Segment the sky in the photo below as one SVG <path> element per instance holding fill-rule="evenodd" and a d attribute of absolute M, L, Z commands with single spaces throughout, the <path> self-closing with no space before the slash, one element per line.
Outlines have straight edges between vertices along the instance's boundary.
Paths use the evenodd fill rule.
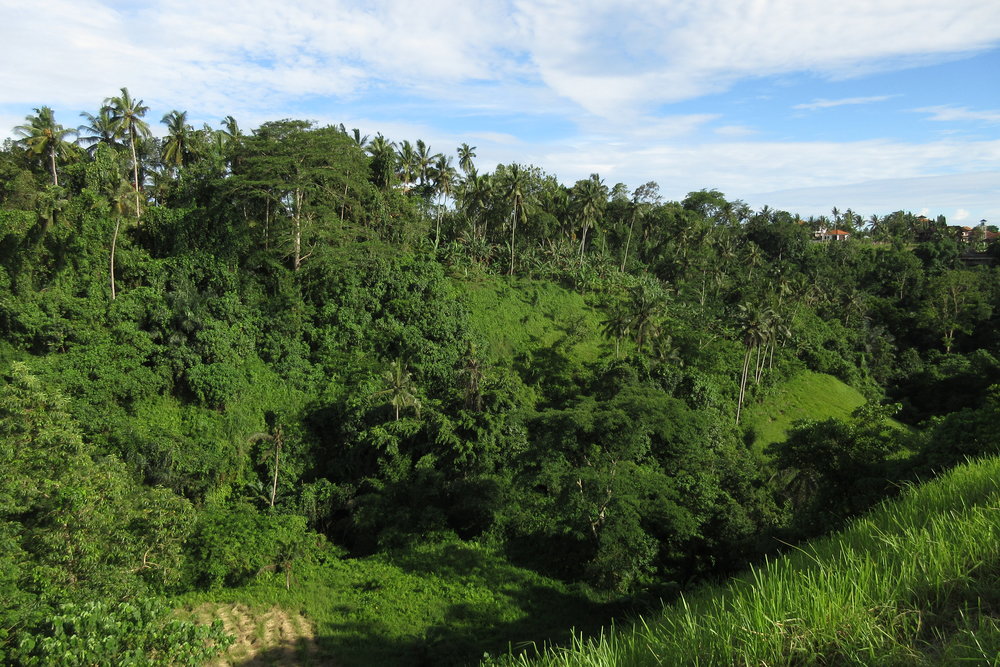
<path fill-rule="evenodd" d="M 479 171 L 492 171 L 498 163 L 534 164 L 568 184 L 597 172 L 609 186 L 622 181 L 631 189 L 653 179 L 666 199 L 681 199 L 690 191 L 713 187 L 756 208 L 765 205 L 807 216 L 850 208 L 865 216 L 903 210 L 948 218 L 950 224 L 1000 223 L 1000 0 L 429 0 L 331 0 L 278 3 L 271 0 L 0 0 L 0 138 L 41 105 L 52 107 L 60 124 L 74 127 L 123 86 L 151 108 L 146 118 L 157 133 L 166 131 L 159 118 L 173 109 L 185 111 L 197 127 L 233 115 L 246 131 L 268 120 L 300 118 L 383 134 L 392 141 L 424 139 L 434 152 L 452 154 L 462 142 L 475 146 Z"/>

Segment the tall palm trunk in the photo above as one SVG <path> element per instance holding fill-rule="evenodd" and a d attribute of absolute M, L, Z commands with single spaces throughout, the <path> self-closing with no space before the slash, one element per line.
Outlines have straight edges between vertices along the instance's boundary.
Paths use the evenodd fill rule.
<path fill-rule="evenodd" d="M 56 166 L 56 151 L 53 145 L 49 150 L 50 163 L 50 167 L 53 179 L 53 184 L 56 186 L 59 186 Z"/>
<path fill-rule="evenodd" d="M 115 260 L 116 244 L 121 222 L 121 217 L 119 214 L 116 218 L 116 222 L 111 244 L 110 255 L 110 277 L 111 299 L 116 300 L 115 264 Z"/>
<path fill-rule="evenodd" d="M 745 392 L 749 370 L 752 347 L 748 344 L 744 359 L 741 378 L 736 417 L 736 423 L 739 424 L 741 413 L 741 411 L 745 396 Z"/>
<path fill-rule="evenodd" d="M 135 144 L 134 132 L 130 132 L 130 145 L 133 163 L 133 184 L 135 192 L 135 204 L 137 223 L 141 215 L 140 203 L 137 154 Z"/>
<path fill-rule="evenodd" d="M 630 224 L 625 247 L 624 252 L 623 258 L 621 266 L 621 272 L 624 272 L 625 270 L 629 248 L 635 220 L 636 216 L 634 212 L 633 213 Z"/>
<path fill-rule="evenodd" d="M 276 431 L 274 439 L 275 447 L 274 471 L 270 501 L 270 506 L 274 507 L 276 495 L 276 490 L 279 472 L 279 458 L 282 441 L 281 432 L 280 428 Z"/>
<path fill-rule="evenodd" d="M 514 247 L 515 233 L 517 222 L 517 207 L 515 202 L 512 215 L 511 234 L 511 240 L 510 244 L 511 254 L 509 274 L 512 276 L 514 271 Z"/>
<path fill-rule="evenodd" d="M 300 189 L 295 189 L 295 206 L 293 216 L 293 271 L 298 271 L 301 265 L 302 260 L 301 253 L 302 237 L 301 214 L 301 207 L 302 197 Z"/>

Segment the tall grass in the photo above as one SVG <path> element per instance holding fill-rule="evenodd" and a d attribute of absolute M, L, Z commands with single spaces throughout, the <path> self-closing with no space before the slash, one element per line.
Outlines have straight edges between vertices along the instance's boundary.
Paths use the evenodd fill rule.
<path fill-rule="evenodd" d="M 818 540 L 758 567 L 726 585 L 707 587 L 665 609 L 662 616 L 592 638 L 576 637 L 572 646 L 508 658 L 509 663 L 541 665 L 646 665 L 937 664 L 950 663 L 995 664 L 1000 651 L 1000 632 L 996 620 L 1000 599 L 997 587 L 1000 570 L 1000 458 L 967 464 L 930 483 L 909 490 L 832 537 Z"/>

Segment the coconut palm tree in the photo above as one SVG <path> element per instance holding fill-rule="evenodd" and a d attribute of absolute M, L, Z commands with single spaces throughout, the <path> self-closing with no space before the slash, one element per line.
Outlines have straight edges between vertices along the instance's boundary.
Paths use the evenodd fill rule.
<path fill-rule="evenodd" d="M 755 352 L 757 358 L 754 368 L 754 378 L 759 382 L 761 363 L 761 347 L 767 344 L 771 337 L 775 318 L 773 312 L 768 308 L 756 307 L 740 303 L 738 317 L 740 329 L 745 348 L 745 354 L 741 377 L 736 416 L 736 423 L 739 423 L 742 408 L 745 398 L 747 381 L 750 375 L 750 364 Z"/>
<path fill-rule="evenodd" d="M 475 146 L 470 147 L 467 143 L 462 143 L 457 150 L 459 161 L 459 166 L 464 173 L 468 175 L 474 171 L 474 164 L 472 159 L 476 157 Z"/>
<path fill-rule="evenodd" d="M 439 154 L 434 164 L 433 172 L 434 178 L 434 190 L 439 198 L 439 209 L 437 213 L 437 218 L 435 238 L 435 248 L 439 246 L 441 220 L 446 202 L 453 194 L 455 182 L 457 178 L 457 173 L 451 163 L 451 157 Z"/>
<path fill-rule="evenodd" d="M 579 181 L 575 184 L 571 193 L 571 202 L 582 227 L 582 232 L 580 248 L 580 265 L 582 266 L 588 230 L 595 225 L 607 202 L 608 194 L 608 188 L 596 173 L 591 175 L 589 179 Z"/>
<path fill-rule="evenodd" d="M 368 145 L 369 135 L 362 135 L 360 129 L 356 128 L 353 128 L 351 134 L 349 135 L 358 147 L 363 149 Z"/>
<path fill-rule="evenodd" d="M 618 358 L 620 353 L 620 343 L 623 338 L 628 335 L 633 319 L 632 314 L 626 303 L 617 303 L 610 311 L 607 318 L 602 326 L 602 332 L 605 337 L 614 340 L 615 346 L 615 357 Z"/>
<path fill-rule="evenodd" d="M 374 184 L 381 189 L 389 188 L 396 166 L 397 160 L 394 143 L 388 141 L 380 132 L 368 143 L 366 149 L 371 158 L 371 171 Z"/>
<path fill-rule="evenodd" d="M 417 152 L 414 148 L 413 144 L 408 140 L 404 140 L 400 146 L 398 152 L 398 173 L 403 184 L 404 191 L 408 191 L 411 187 L 418 169 L 417 158 Z"/>
<path fill-rule="evenodd" d="M 419 418 L 421 403 L 416 394 L 416 387 L 411 374 L 405 363 L 401 359 L 391 362 L 389 370 L 383 372 L 382 377 L 388 385 L 387 389 L 376 393 L 375 395 L 389 395 L 391 404 L 395 412 L 395 420 L 399 421 L 401 408 L 412 407 Z"/>
<path fill-rule="evenodd" d="M 135 212 L 137 219 L 141 215 L 140 198 L 140 190 L 138 172 L 138 162 L 136 144 L 138 140 L 150 137 L 151 133 L 148 124 L 141 118 L 148 112 L 149 108 L 143 104 L 142 100 L 135 101 L 124 86 L 119 96 L 107 98 L 104 103 L 110 109 L 113 122 L 121 135 L 128 137 L 132 156 L 133 176 L 133 186 L 135 193 Z"/>
<path fill-rule="evenodd" d="M 163 160 L 170 168 L 175 170 L 190 163 L 194 157 L 195 139 L 193 127 L 187 123 L 187 112 L 174 110 L 163 116 L 161 122 L 167 126 L 168 133 L 163 146 Z"/>
<path fill-rule="evenodd" d="M 24 146 L 27 152 L 47 158 L 54 185 L 58 186 L 57 158 L 66 158 L 73 154 L 73 144 L 65 139 L 77 134 L 77 130 L 65 128 L 54 120 L 54 111 L 48 106 L 35 109 L 36 115 L 26 115 L 26 125 L 15 126 L 14 131 L 15 135 L 21 137 L 18 142 Z"/>
<path fill-rule="evenodd" d="M 104 144 L 116 150 L 121 147 L 120 141 L 121 136 L 112 117 L 110 108 L 102 107 L 96 116 L 87 112 L 81 112 L 81 116 L 86 117 L 88 124 L 78 126 L 78 131 L 87 134 L 79 136 L 77 143 L 85 146 L 88 153 L 92 156 L 99 145 Z"/>
<path fill-rule="evenodd" d="M 487 226 L 485 220 L 480 231 L 478 221 L 484 217 L 483 213 L 487 210 L 491 198 L 492 180 L 488 174 L 481 175 L 473 168 L 469 173 L 464 181 L 460 190 L 461 207 L 473 228 L 473 236 L 485 240 L 487 231 Z"/>
<path fill-rule="evenodd" d="M 130 195 L 128 182 L 119 173 L 117 186 L 113 180 L 109 185 L 110 189 L 107 193 L 110 201 L 112 214 L 115 224 L 110 245 L 110 279 L 111 299 L 115 301 L 117 294 L 115 268 L 117 242 L 124 217 L 130 213 Z"/>
<path fill-rule="evenodd" d="M 271 433 L 259 433 L 255 434 L 250 437 L 250 442 L 269 441 L 273 446 L 270 452 L 264 452 L 267 454 L 273 453 L 273 467 L 272 486 L 270 496 L 270 507 L 274 507 L 276 495 L 276 491 L 279 473 L 280 455 L 283 442 L 282 426 L 278 425 L 273 428 Z"/>
<path fill-rule="evenodd" d="M 650 181 L 634 190 L 630 208 L 631 210 L 630 222 L 620 271 L 625 272 L 626 264 L 634 226 L 637 219 L 644 217 L 653 204 L 658 203 L 661 199 L 659 192 L 659 185 L 654 181 Z"/>
<path fill-rule="evenodd" d="M 416 173 L 419 179 L 420 186 L 426 184 L 429 179 L 432 167 L 439 154 L 432 154 L 428 145 L 423 140 L 418 139 L 416 143 Z"/>
<path fill-rule="evenodd" d="M 526 222 L 525 200 L 528 183 L 528 174 L 520 165 L 514 164 L 507 170 L 505 186 L 506 198 L 512 205 L 510 224 L 511 231 L 510 248 L 510 264 L 509 275 L 513 275 L 515 259 L 515 234 L 518 222 Z"/>
<path fill-rule="evenodd" d="M 626 328 L 634 334 L 637 349 L 641 353 L 649 339 L 656 336 L 659 330 L 659 321 L 668 297 L 668 293 L 663 288 L 661 284 L 653 278 L 647 278 L 630 289 L 629 294 L 628 310 L 630 318 Z"/>

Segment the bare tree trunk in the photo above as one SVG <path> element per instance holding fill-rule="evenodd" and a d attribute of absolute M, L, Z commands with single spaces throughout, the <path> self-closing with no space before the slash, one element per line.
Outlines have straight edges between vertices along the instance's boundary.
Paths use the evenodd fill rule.
<path fill-rule="evenodd" d="M 514 247 L 515 233 L 517 221 L 517 208 L 515 203 L 513 211 L 511 229 L 511 241 L 510 243 L 511 255 L 509 275 L 513 276 L 514 266 Z"/>
<path fill-rule="evenodd" d="M 56 152 L 54 147 L 49 150 L 50 158 L 50 162 L 51 170 L 53 178 L 53 183 L 55 186 L 59 186 L 56 165 Z"/>
<path fill-rule="evenodd" d="M 622 262 L 621 267 L 621 272 L 625 271 L 628 253 L 635 220 L 635 214 L 634 211 L 631 220 Z"/>
<path fill-rule="evenodd" d="M 121 216 L 116 216 L 116 222 L 111 244 L 110 259 L 110 277 L 111 297 L 112 301 L 116 299 L 115 268 L 115 261 L 116 243 L 119 232 L 121 221 Z"/>
<path fill-rule="evenodd" d="M 134 135 L 130 133 L 130 144 L 133 162 L 133 171 L 134 179 L 133 183 L 135 192 L 136 219 L 138 224 L 141 214 L 139 191 L 137 154 L 136 152 Z"/>
<path fill-rule="evenodd" d="M 749 368 L 752 347 L 748 346 L 745 355 L 742 372 L 741 379 L 736 417 L 736 423 L 739 424 L 742 405 L 744 401 L 746 384 Z"/>
<path fill-rule="evenodd" d="M 293 270 L 297 272 L 301 265 L 301 191 L 296 188 L 295 195 L 295 210 L 293 216 Z"/>
<path fill-rule="evenodd" d="M 279 471 L 279 458 L 282 441 L 282 439 L 280 428 L 276 432 L 274 437 L 275 449 L 274 471 L 272 487 L 272 491 L 270 499 L 270 506 L 274 508 L 276 493 L 276 489 Z"/>

